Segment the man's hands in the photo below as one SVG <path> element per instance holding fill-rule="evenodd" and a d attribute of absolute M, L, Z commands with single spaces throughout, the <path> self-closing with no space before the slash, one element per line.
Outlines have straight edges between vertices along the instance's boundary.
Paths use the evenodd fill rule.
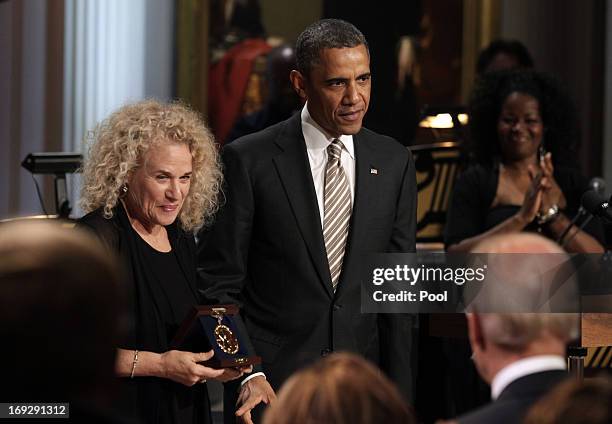
<path fill-rule="evenodd" d="M 175 350 L 171 350 L 161 354 L 161 373 L 160 377 L 166 378 L 187 386 L 191 386 L 200 382 L 204 382 L 208 379 L 213 379 L 223 382 L 235 379 L 240 377 L 246 372 L 248 373 L 252 371 L 252 367 L 247 367 L 238 369 L 230 368 L 216 369 L 204 366 L 198 363 L 209 359 L 215 354 L 212 350 L 208 352 L 196 353 Z"/>
<path fill-rule="evenodd" d="M 252 378 L 242 385 L 238 399 L 237 404 L 240 408 L 235 412 L 240 421 L 246 424 L 252 424 L 253 422 L 251 418 L 251 410 L 260 403 L 270 404 L 276 400 L 276 396 L 272 388 L 264 376 L 258 376 Z"/>

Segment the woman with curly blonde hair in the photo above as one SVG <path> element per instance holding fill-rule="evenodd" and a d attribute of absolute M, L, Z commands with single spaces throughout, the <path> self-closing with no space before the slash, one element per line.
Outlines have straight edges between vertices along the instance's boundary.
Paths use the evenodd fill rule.
<path fill-rule="evenodd" d="M 181 103 L 163 104 L 152 99 L 124 106 L 112 114 L 96 128 L 88 159 L 84 166 L 81 205 L 88 214 L 79 220 L 79 226 L 90 229 L 111 249 L 118 253 L 123 263 L 130 302 L 132 322 L 127 339 L 118 350 L 116 372 L 123 382 L 123 403 L 135 418 L 147 423 L 211 422 L 209 403 L 205 385 L 197 384 L 210 379 L 225 381 L 240 377 L 245 370 L 214 369 L 198 364 L 213 357 L 213 351 L 196 353 L 171 350 L 169 344 L 180 324 L 192 306 L 201 302 L 197 286 L 194 231 L 210 220 L 217 208 L 217 198 L 222 177 L 217 149 L 212 135 L 196 113 Z"/>

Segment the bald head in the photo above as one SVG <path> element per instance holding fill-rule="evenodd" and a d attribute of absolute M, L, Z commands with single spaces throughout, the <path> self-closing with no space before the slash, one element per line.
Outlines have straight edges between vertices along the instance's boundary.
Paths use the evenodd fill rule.
<path fill-rule="evenodd" d="M 473 248 L 472 253 L 552 253 L 563 254 L 565 252 L 559 245 L 548 239 L 537 234 L 521 232 L 523 233 L 516 233 L 489 237 L 479 243 Z"/>
<path fill-rule="evenodd" d="M 484 240 L 473 249 L 472 253 L 486 254 L 487 270 L 487 283 L 481 286 L 470 287 L 470 290 L 478 292 L 472 305 L 482 312 L 543 312 L 550 311 L 550 300 L 554 299 L 556 307 L 565 306 L 565 308 L 554 310 L 567 312 L 572 310 L 569 305 L 575 305 L 575 270 L 569 257 L 557 244 L 537 234 L 517 233 L 491 237 Z"/>
<path fill-rule="evenodd" d="M 25 275 L 35 275 L 40 269 L 50 267 L 59 270 L 70 268 L 74 269 L 89 265 L 110 270 L 115 266 L 111 258 L 96 239 L 92 238 L 89 234 L 85 234 L 54 221 L 45 222 L 39 221 L 20 221 L 15 223 L 3 224 L 0 228 L 0 276 L 3 280 L 16 273 L 21 273 Z M 84 281 L 83 284 L 91 284 Z"/>
<path fill-rule="evenodd" d="M 526 233 L 518 233 L 490 237 L 481 242 L 473 249 L 472 253 L 488 253 L 487 284 L 479 291 L 471 305 L 473 312 L 494 312 L 481 314 L 479 322 L 486 338 L 504 349 L 511 351 L 520 351 L 525 349 L 532 343 L 544 337 L 552 338 L 559 342 L 564 343 L 577 336 L 578 320 L 576 314 L 564 313 L 544 313 L 552 309 L 557 311 L 574 304 L 576 293 L 575 271 L 568 255 L 555 243 L 541 235 Z M 512 313 L 522 311 L 543 311 L 540 313 Z"/>

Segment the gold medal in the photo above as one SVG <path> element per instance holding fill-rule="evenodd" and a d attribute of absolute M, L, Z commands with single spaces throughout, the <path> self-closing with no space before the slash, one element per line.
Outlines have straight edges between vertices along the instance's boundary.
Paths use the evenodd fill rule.
<path fill-rule="evenodd" d="M 217 325 L 214 330 L 215 340 L 219 347 L 222 351 L 228 354 L 236 354 L 239 349 L 239 343 L 237 338 L 230 328 L 222 323 L 223 318 L 224 308 L 213 308 L 213 312 L 212 316 L 217 319 Z"/>

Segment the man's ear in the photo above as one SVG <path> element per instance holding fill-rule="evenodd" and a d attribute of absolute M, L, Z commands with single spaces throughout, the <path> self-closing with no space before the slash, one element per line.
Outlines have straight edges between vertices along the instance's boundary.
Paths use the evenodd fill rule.
<path fill-rule="evenodd" d="M 301 99 L 306 100 L 308 99 L 306 91 L 306 81 L 304 76 L 300 72 L 296 70 L 292 70 L 290 73 L 290 80 L 293 87 L 296 92 Z"/>
<path fill-rule="evenodd" d="M 482 323 L 480 317 L 478 313 L 467 313 L 466 315 L 467 321 L 469 338 L 473 353 L 474 352 L 481 351 L 486 348 L 486 342 L 483 331 L 482 327 Z"/>

